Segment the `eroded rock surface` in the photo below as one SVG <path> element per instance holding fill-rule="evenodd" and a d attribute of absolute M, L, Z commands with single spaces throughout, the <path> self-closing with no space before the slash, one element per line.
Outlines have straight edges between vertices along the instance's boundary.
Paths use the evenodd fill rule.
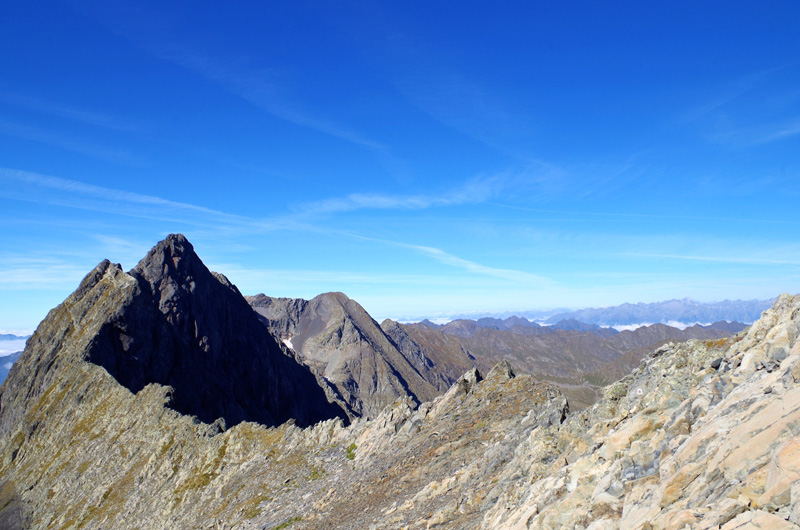
<path fill-rule="evenodd" d="M 374 418 L 388 405 L 402 397 L 409 397 L 417 403 L 428 401 L 447 390 L 460 374 L 473 365 L 466 352 L 460 351 L 456 371 L 448 364 L 435 363 L 422 353 L 401 349 L 392 336 L 379 326 L 359 304 L 342 293 L 326 293 L 309 300 L 269 297 L 263 294 L 246 298 L 268 328 L 289 347 L 318 375 L 335 388 L 351 412 L 352 417 Z"/>
<path fill-rule="evenodd" d="M 699 528 L 796 528 L 800 521 L 800 491 L 797 480 L 800 427 L 800 296 L 782 295 L 748 332 L 729 340 L 668 345 L 651 354 L 634 373 L 605 389 L 605 398 L 590 409 L 565 421 L 554 442 L 563 456 L 556 466 L 542 467 L 542 455 L 550 453 L 552 442 L 543 442 L 533 433 L 528 454 L 514 465 L 528 470 L 529 483 L 519 482 L 486 514 L 482 528 L 617 528 L 634 529 Z"/>

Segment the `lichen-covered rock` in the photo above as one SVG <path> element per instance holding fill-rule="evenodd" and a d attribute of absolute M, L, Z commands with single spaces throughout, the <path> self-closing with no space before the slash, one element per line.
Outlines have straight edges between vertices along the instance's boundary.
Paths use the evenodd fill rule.
<path fill-rule="evenodd" d="M 592 408 L 568 419 L 551 440 L 539 440 L 533 432 L 524 460 L 514 465 L 529 465 L 531 484 L 520 481 L 486 513 L 482 528 L 600 528 L 614 524 L 627 529 L 701 528 L 796 528 L 800 503 L 797 461 L 800 426 L 800 387 L 797 375 L 800 358 L 800 296 L 782 295 L 750 330 L 726 341 L 675 343 L 657 350 L 631 375 L 605 389 L 605 397 Z M 553 443 L 563 448 L 556 466 L 543 466 L 551 457 Z"/>

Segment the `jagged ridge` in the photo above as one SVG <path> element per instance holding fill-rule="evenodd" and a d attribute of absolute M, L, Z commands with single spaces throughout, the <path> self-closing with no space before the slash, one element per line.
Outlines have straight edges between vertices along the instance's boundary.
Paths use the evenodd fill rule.
<path fill-rule="evenodd" d="M 190 243 L 181 235 L 171 235 L 154 247 L 142 261 L 127 274 L 117 265 L 105 260 L 86 276 L 76 291 L 39 326 L 23 356 L 13 369 L 18 373 L 2 391 L 3 412 L 22 408 L 48 388 L 60 365 L 85 360 L 103 367 L 122 385 L 135 394 L 152 382 L 172 388 L 170 406 L 180 412 L 193 415 L 209 424 L 221 417 L 228 426 L 244 421 L 254 421 L 268 425 L 277 425 L 292 418 L 301 426 L 344 414 L 328 402 L 312 374 L 284 352 L 264 329 L 237 289 L 222 276 L 211 273 L 196 255 Z M 0 413 L 0 429 L 7 431 L 15 419 Z"/>

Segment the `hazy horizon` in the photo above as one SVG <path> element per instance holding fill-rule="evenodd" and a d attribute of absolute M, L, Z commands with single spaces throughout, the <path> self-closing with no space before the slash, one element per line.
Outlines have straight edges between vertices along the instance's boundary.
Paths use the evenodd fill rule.
<path fill-rule="evenodd" d="M 549 317 L 560 314 L 585 310 L 614 308 L 626 305 L 665 303 L 675 301 L 685 301 L 703 304 L 717 304 L 727 302 L 771 302 L 775 297 L 767 299 L 737 300 L 716 300 L 703 302 L 686 298 L 655 301 L 656 302 L 625 302 L 621 304 L 591 307 L 587 306 L 543 308 L 530 308 L 525 310 L 494 312 L 477 311 L 468 312 L 435 313 L 419 315 L 395 316 L 385 316 L 370 314 L 378 323 L 388 318 L 402 323 L 417 323 L 427 320 L 438 325 L 461 319 L 477 320 L 481 318 L 495 318 L 503 320 L 510 317 L 519 317 L 545 325 L 553 325 L 544 323 Z M 628 330 L 657 323 L 661 323 L 682 329 L 695 324 L 708 325 L 714 322 L 670 320 L 661 319 L 660 321 L 648 321 L 644 320 L 635 324 L 607 324 L 601 326 L 614 328 L 618 331 Z M 8 355 L 22 349 L 18 344 L 24 345 L 25 340 L 11 339 L 1 339 L 0 344 L 0 356 Z M 0 335 L 9 334 L 26 337 L 31 335 L 35 330 L 35 326 L 30 328 L 0 328 Z M 748 325 L 753 322 L 743 322 Z"/>

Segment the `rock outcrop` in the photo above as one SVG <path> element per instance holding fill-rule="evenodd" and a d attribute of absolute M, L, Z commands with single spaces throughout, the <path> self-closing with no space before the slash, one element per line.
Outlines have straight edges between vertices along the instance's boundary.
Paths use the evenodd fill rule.
<path fill-rule="evenodd" d="M 590 409 L 570 418 L 551 441 L 533 433 L 512 468 L 527 470 L 527 479 L 510 486 L 484 519 L 482 528 L 505 528 L 678 529 L 797 528 L 800 523 L 800 365 L 800 296 L 782 295 L 748 332 L 729 340 L 666 345 L 653 353 L 630 375 L 605 389 L 603 399 Z M 555 444 L 561 457 L 550 465 L 543 465 Z"/>
<path fill-rule="evenodd" d="M 473 366 L 465 352 L 461 357 L 466 360 L 457 371 L 443 370 L 423 355 L 401 350 L 390 335 L 376 323 L 359 304 L 342 293 L 325 293 L 309 301 L 300 299 L 274 298 L 261 294 L 247 298 L 268 329 L 289 347 L 317 374 L 333 386 L 348 406 L 353 417 L 375 418 L 387 405 L 402 397 L 409 397 L 417 403 L 428 401 L 445 391 L 465 369 Z"/>

